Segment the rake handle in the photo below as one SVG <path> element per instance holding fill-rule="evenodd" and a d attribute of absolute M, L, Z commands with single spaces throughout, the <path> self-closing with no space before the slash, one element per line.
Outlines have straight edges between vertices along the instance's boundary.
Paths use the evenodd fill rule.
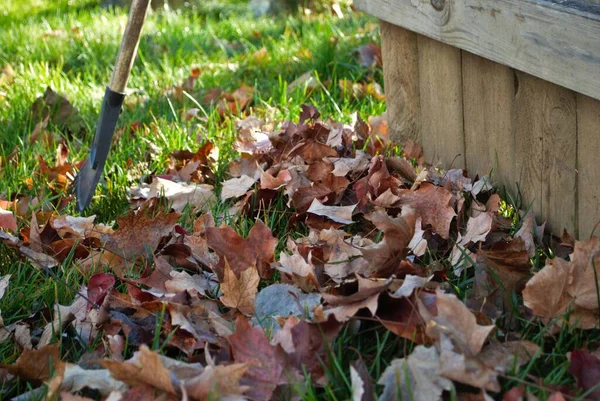
<path fill-rule="evenodd" d="M 125 89 L 136 54 L 139 43 L 141 32 L 146 16 L 150 4 L 150 0 L 133 0 L 131 6 L 128 21 L 121 42 L 109 88 L 114 92 L 123 93 Z"/>

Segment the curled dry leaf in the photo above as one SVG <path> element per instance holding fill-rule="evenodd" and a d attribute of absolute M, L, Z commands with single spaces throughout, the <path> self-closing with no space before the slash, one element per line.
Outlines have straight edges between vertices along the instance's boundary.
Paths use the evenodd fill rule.
<path fill-rule="evenodd" d="M 527 283 L 523 292 L 524 305 L 529 308 L 547 324 L 553 322 L 561 326 L 566 320 L 560 317 L 566 317 L 568 312 L 568 323 L 583 329 L 600 328 L 598 317 L 598 280 L 600 265 L 600 239 L 593 237 L 587 240 L 575 242 L 574 251 L 569 262 L 557 257 L 549 260 L 544 268 L 535 274 Z"/>
<path fill-rule="evenodd" d="M 154 176 L 151 184 L 144 184 L 140 187 L 136 187 L 132 188 L 132 194 L 139 198 L 148 199 L 162 197 L 166 198 L 170 203 L 171 208 L 177 212 L 182 212 L 184 208 L 188 205 L 195 211 L 207 211 L 216 200 L 212 185 L 203 184 L 187 183 L 186 182 L 180 183 Z"/>
<path fill-rule="evenodd" d="M 442 399 L 442 393 L 444 390 L 449 391 L 454 388 L 453 382 L 445 378 L 440 375 L 440 357 L 436 349 L 432 347 L 417 346 L 409 356 L 401 359 L 394 359 L 378 380 L 378 384 L 383 385 L 384 389 L 378 401 L 393 401 L 399 399 L 405 400 L 426 401 L 437 401 Z"/>
<path fill-rule="evenodd" d="M 445 239 L 449 238 L 450 225 L 456 214 L 451 204 L 452 194 L 449 190 L 443 187 L 439 187 L 424 181 L 416 191 L 408 190 L 400 190 L 398 195 L 400 198 L 400 204 L 404 206 L 409 206 L 415 210 L 416 214 L 422 218 L 423 224 L 427 225 L 430 224 L 435 232 Z"/>
<path fill-rule="evenodd" d="M 233 198 L 237 198 L 247 193 L 256 181 L 255 179 L 246 175 L 242 175 L 241 177 L 237 178 L 232 178 L 223 182 L 222 186 L 221 197 L 222 201 Z"/>

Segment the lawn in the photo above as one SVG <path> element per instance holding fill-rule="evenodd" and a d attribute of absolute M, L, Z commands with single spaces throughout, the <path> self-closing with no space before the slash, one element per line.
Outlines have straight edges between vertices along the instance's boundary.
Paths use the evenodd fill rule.
<path fill-rule="evenodd" d="M 102 7 L 99 0 L 8 0 L 0 12 L 0 191 L 0 206 L 16 216 L 17 230 L 4 230 L 0 243 L 0 274 L 11 278 L 0 305 L 5 333 L 0 344 L 1 400 L 31 391 L 41 400 L 45 395 L 35 388 L 66 367 L 60 365 L 32 374 L 32 367 L 16 369 L 24 348 L 37 347 L 57 305 L 71 305 L 85 286 L 89 298 L 92 288 L 101 293 L 92 303 L 110 299 L 110 315 L 91 342 L 82 341 L 73 329 L 51 330 L 49 343 L 59 345 L 60 360 L 87 368 L 122 369 L 124 383 L 131 374 L 113 354 L 109 339 L 126 337 L 121 357 L 128 360 L 143 343 L 150 358 L 155 350 L 176 360 L 207 365 L 205 345 L 224 369 L 245 361 L 242 382 L 251 385 L 254 399 L 263 399 L 269 369 L 257 371 L 239 353 L 252 352 L 241 345 L 255 341 L 262 355 L 278 355 L 268 341 L 276 335 L 271 324 L 248 320 L 262 331 L 248 328 L 245 317 L 261 307 L 230 300 L 228 293 L 252 272 L 261 272 L 257 295 L 281 281 L 324 295 L 323 304 L 301 316 L 304 332 L 281 328 L 296 345 L 297 378 L 289 388 L 278 387 L 274 399 L 333 400 L 373 400 L 373 390 L 384 400 L 397 399 L 485 399 L 480 389 L 486 387 L 491 398 L 513 400 L 521 393 L 542 399 L 598 399 L 599 360 L 598 305 L 568 303 L 544 315 L 532 283 L 526 308 L 522 288 L 552 259 L 587 250 L 566 238 L 555 249 L 534 235 L 536 225 L 517 195 L 484 185 L 480 192 L 464 189 L 478 181 L 433 168 L 421 179 L 424 167 L 417 151 L 387 142 L 385 130 L 377 131 L 377 119 L 387 108 L 378 87 L 384 85 L 381 64 L 376 54 L 379 32 L 378 21 L 357 12 L 344 2 L 325 2 L 273 15 L 253 16 L 245 0 L 193 1 L 179 7 L 162 7 L 148 16 L 103 180 L 84 216 L 95 216 L 95 224 L 114 225 L 117 234 L 125 232 L 127 214 L 138 205 L 153 214 L 124 236 L 64 235 L 55 223 L 58 216 L 80 216 L 68 186 L 79 163 L 87 157 L 103 96 L 127 18 L 124 7 Z M 277 163 L 255 151 L 256 137 L 244 137 L 240 126 L 253 116 L 262 120 L 260 131 L 280 133 L 288 120 L 307 128 L 296 152 L 306 163 L 309 178 L 331 167 L 310 152 L 351 159 L 364 149 L 371 163 L 360 175 L 349 167 L 348 183 L 333 198 L 308 191 L 301 200 L 281 188 L 292 179 L 283 177 L 298 159 L 274 145 L 269 154 L 279 156 Z M 185 288 L 186 301 L 164 302 L 182 308 L 206 308 L 208 300 L 235 335 L 211 327 L 211 340 L 178 333 L 192 330 L 168 312 L 143 274 L 157 270 L 158 260 L 167 261 L 177 274 L 206 274 L 200 291 Z M 179 180 L 195 156 L 203 159 L 192 181 L 212 186 L 216 201 L 200 207 L 182 206 L 175 227 L 158 237 L 150 252 L 139 245 L 160 220 L 173 218 L 174 199 L 162 191 L 154 202 L 135 199 L 135 188 L 146 187 L 157 177 Z M 408 218 L 399 206 L 406 195 L 432 200 L 445 190 L 445 204 L 416 211 L 424 225 L 428 248 L 420 253 L 409 243 L 416 223 L 412 220 L 408 239 L 389 227 Z M 444 338 L 456 344 L 452 355 L 465 358 L 476 379 L 447 378 L 422 366 L 416 353 L 442 352 Z M 81 261 L 106 244 L 125 250 L 123 242 L 141 250 L 118 269 L 105 260 L 90 267 Z M 321 120 L 345 124 L 359 139 L 327 147 L 313 111 L 317 109 Z M 279 185 L 259 183 L 245 187 L 232 179 L 232 168 L 253 170 L 243 160 L 258 161 Z M 374 261 L 383 254 L 401 267 L 374 271 L 362 266 L 361 276 L 374 278 L 369 285 L 349 273 L 363 258 L 357 249 L 368 249 Z M 324 260 L 315 286 L 281 266 L 313 265 L 312 258 Z M 357 183 L 368 176 L 391 189 L 388 196 L 373 192 L 363 201 Z M 353 237 L 315 244 L 310 237 L 340 227 Z M 142 304 L 153 313 L 151 329 L 129 320 Z M 410 281 L 410 277 L 431 277 L 402 298 L 389 296 Z M 193 236 L 208 246 L 200 258 L 192 257 L 185 239 Z M 478 216 L 490 224 L 483 236 L 470 233 L 470 224 Z M 140 378 L 134 388 L 154 388 L 181 396 L 180 392 Z M 422 316 L 411 333 L 400 327 L 412 319 L 403 315 L 406 309 Z M 437 298 L 438 315 L 427 316 L 419 304 Z M 531 353 L 514 359 L 515 349 L 503 346 L 526 342 Z M 245 252 L 256 252 L 255 265 L 241 267 Z M 59 102 L 43 107 L 58 92 L 76 109 Z M 36 239 L 45 245 L 35 256 L 26 256 Z M 98 388 L 77 393 L 98 400 L 103 391 Z M 340 277 L 326 269 L 338 263 L 347 270 Z M 582 359 L 598 369 L 587 376 L 582 372 Z M 315 198 L 328 204 L 321 211 L 311 213 Z M 489 330 L 481 341 L 473 339 L 471 330 Z M 358 206 L 347 223 L 343 215 L 355 202 Z M 367 123 L 371 124 L 364 139 L 356 132 Z M 216 219 L 216 228 L 205 221 L 207 210 Z M 300 357 L 302 338 L 313 336 Z M 448 235 L 431 230 L 447 223 Z M 550 291 L 572 291 L 553 282 Z M 109 358 L 114 365 L 98 365 L 94 360 Z M 221 288 L 209 294 L 208 279 Z M 376 219 L 382 209 L 392 223 Z M 131 333 L 139 333 L 152 335 L 144 342 Z M 394 365 L 414 352 L 412 362 Z M 272 244 L 271 259 L 260 253 Z M 59 262 L 50 267 L 42 253 Z M 198 340 L 196 349 L 185 344 L 191 338 Z M 108 279 L 110 292 L 96 281 Z M 443 317 L 444 306 L 456 314 Z M 219 266 L 205 259 L 218 256 Z M 459 352 L 461 341 L 471 344 Z M 369 312 L 374 301 L 379 312 Z M 127 302 L 130 309 L 114 305 Z M 297 150 L 314 144 L 310 151 Z"/>

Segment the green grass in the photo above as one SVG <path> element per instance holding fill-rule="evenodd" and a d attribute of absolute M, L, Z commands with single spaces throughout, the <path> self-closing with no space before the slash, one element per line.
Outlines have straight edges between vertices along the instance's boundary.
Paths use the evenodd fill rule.
<path fill-rule="evenodd" d="M 128 130 L 133 123 L 141 123 L 146 127 L 136 135 L 123 135 L 111 152 L 105 171 L 105 176 L 86 215 L 96 214 L 98 222 L 110 223 L 128 210 L 127 189 L 140 180 L 127 178 L 128 160 L 145 174 L 164 172 L 169 152 L 181 149 L 196 150 L 199 144 L 196 137 L 215 142 L 220 150 L 216 173 L 217 183 L 222 179 L 226 163 L 237 155 L 230 149 L 235 133 L 234 116 L 221 117 L 212 107 L 204 108 L 207 118 L 199 130 L 194 122 L 182 121 L 181 117 L 189 108 L 195 108 L 207 91 L 218 87 L 231 92 L 243 84 L 255 87 L 255 97 L 249 112 L 274 123 L 297 119 L 303 103 L 315 104 L 325 118 L 347 121 L 356 110 L 365 118 L 385 112 L 385 103 L 369 96 L 359 101 L 343 95 L 338 85 L 340 78 L 351 81 L 372 80 L 383 84 L 381 69 L 364 68 L 359 65 L 356 50 L 360 45 L 380 40 L 377 20 L 346 10 L 346 17 L 339 19 L 328 13 L 290 14 L 252 19 L 243 1 L 224 1 L 199 2 L 193 7 L 155 12 L 149 15 L 128 87 L 138 97 L 147 101 L 126 107 L 119 121 L 119 127 Z M 38 176 L 38 154 L 53 165 L 56 149 L 40 143 L 30 144 L 26 140 L 36 124 L 30 113 L 32 103 L 49 86 L 69 99 L 78 110 L 87 132 L 71 136 L 54 126 L 48 128 L 65 136 L 72 161 L 85 159 L 94 132 L 104 89 L 108 82 L 126 18 L 125 10 L 100 8 L 98 0 L 7 0 L 0 11 L 0 68 L 10 62 L 15 72 L 14 82 L 1 88 L 0 107 L 0 198 L 13 199 L 18 196 L 40 197 L 41 203 L 51 198 L 44 177 Z M 27 317 L 38 320 L 56 303 L 69 304 L 80 285 L 87 280 L 67 259 L 57 270 L 60 282 L 35 269 L 0 243 L 0 274 L 12 274 L 9 290 L 0 303 L 5 325 Z M 350 397 L 349 361 L 362 356 L 376 381 L 390 360 L 410 352 L 413 343 L 398 338 L 378 325 L 363 322 L 357 334 L 347 329 L 340 334 L 331 351 L 332 363 L 328 372 L 329 384 L 323 389 L 310 388 L 302 395 L 304 400 L 344 400 Z M 543 386 L 573 384 L 573 379 L 567 372 L 567 352 L 593 342 L 599 333 L 563 329 L 553 337 L 543 337 L 544 328 L 516 310 L 521 336 L 544 346 L 543 353 L 529 365 L 502 381 L 504 390 L 525 381 L 536 394 L 548 394 L 546 390 L 531 386 L 533 376 L 543 378 Z M 280 240 L 279 249 L 284 248 L 286 235 L 299 236 L 288 228 L 289 212 L 281 197 L 270 209 L 258 213 Z M 186 78 L 193 66 L 202 71 L 191 94 L 180 101 L 166 95 L 166 90 Z M 322 86 L 311 93 L 300 88 L 288 93 L 287 86 L 296 78 L 308 71 L 314 71 Z M 13 363 L 21 351 L 11 342 L 0 343 L 0 363 Z M 472 274 L 449 280 L 462 299 L 472 287 Z M 63 344 L 63 355 L 69 360 L 77 361 L 86 350 L 73 342 Z M 235 221 L 235 228 L 245 236 L 251 227 L 251 219 Z M 4 396 L 18 394 L 27 388 L 22 383 L 2 390 Z M 183 227 L 189 227 L 194 217 L 188 213 L 182 220 Z M 5 159 L 15 148 L 19 156 L 8 164 Z M 262 48 L 266 48 L 267 56 L 264 60 L 253 55 Z M 75 206 L 72 202 L 62 213 L 76 215 Z M 216 204 L 215 216 L 229 205 Z M 26 178 L 33 178 L 33 186 L 27 186 Z M 158 149 L 158 154 L 149 157 L 151 149 Z M 20 227 L 29 226 L 29 221 L 20 221 Z M 535 268 L 543 266 L 538 259 Z"/>

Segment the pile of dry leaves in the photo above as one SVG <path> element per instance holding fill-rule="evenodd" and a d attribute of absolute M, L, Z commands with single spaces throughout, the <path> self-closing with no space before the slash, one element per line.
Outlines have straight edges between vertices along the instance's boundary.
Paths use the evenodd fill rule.
<path fill-rule="evenodd" d="M 472 180 L 461 170 L 440 171 L 424 165 L 419 145 L 406 143 L 402 155 L 393 155 L 384 117 L 373 118 L 368 123 L 357 117 L 352 124 L 320 121 L 317 109 L 304 105 L 298 124 L 288 122 L 274 132 L 253 116 L 239 122 L 235 147 L 241 156 L 227 167 L 230 178 L 220 184 L 220 201 L 231 205 L 222 215 L 214 216 L 208 212 L 217 199 L 214 189 L 214 145 L 208 141 L 195 152 L 177 151 L 165 173 L 131 190 L 132 212 L 118 219 L 116 228 L 94 222 L 94 218 L 39 213 L 31 215 L 31 225 L 15 236 L 8 232 L 17 228 L 12 211 L 0 211 L 0 238 L 39 269 L 76 268 L 89 279 L 71 305 L 55 305 L 53 318 L 30 318 L 2 327 L 2 341 L 16 341 L 24 351 L 15 364 L 2 367 L 2 381 L 18 377 L 48 392 L 48 400 L 59 395 L 65 400 L 88 399 L 73 395 L 85 388 L 105 400 L 293 399 L 307 379 L 317 387 L 327 382 L 328 350 L 344 326 L 379 325 L 416 344 L 411 353 L 393 361 L 378 379 L 381 400 L 409 399 L 434 401 L 454 391 L 470 399 L 491 399 L 488 393 L 502 390 L 498 380 L 542 353 L 537 345 L 520 339 L 509 311 L 518 308 L 524 316 L 555 328 L 568 324 L 584 329 L 599 328 L 595 262 L 599 261 L 600 240 L 564 241 L 571 257 L 550 259 L 545 267 L 533 275 L 530 261 L 543 232 L 530 213 L 523 216 L 521 230 L 510 236 L 512 221 L 499 212 L 502 203 L 485 176 Z M 307 235 L 276 239 L 267 224 L 257 217 L 266 215 L 284 196 L 288 225 Z M 375 400 L 375 387 L 361 359 L 350 366 L 353 400 Z M 598 355 L 579 349 L 571 355 L 571 369 L 583 391 L 596 385 L 584 366 L 600 366 Z M 75 338 L 93 351 L 76 363 L 62 362 L 56 338 Z M 467 299 L 458 299 L 446 281 L 447 275 L 474 274 L 474 288 Z M 244 217 L 256 220 L 246 238 L 222 222 Z M 178 224 L 184 207 L 192 207 L 198 217 L 188 231 Z M 506 394 L 507 399 L 535 399 L 518 387 Z M 10 283 L 7 275 L 0 282 L 2 295 Z M 3 208 L 17 210 L 17 202 L 5 202 Z M 564 399 L 558 390 L 553 399 Z M 286 249 L 276 253 L 280 242 Z"/>

